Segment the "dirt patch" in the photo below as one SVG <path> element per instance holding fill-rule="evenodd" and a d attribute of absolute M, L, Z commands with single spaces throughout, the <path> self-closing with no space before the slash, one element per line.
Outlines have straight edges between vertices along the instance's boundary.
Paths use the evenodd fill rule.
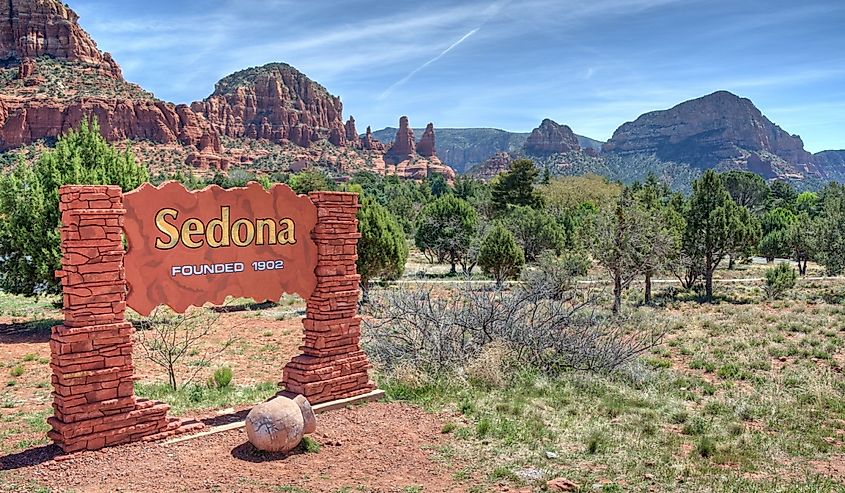
<path fill-rule="evenodd" d="M 373 403 L 368 405 L 329 412 L 318 416 L 318 430 L 313 436 L 321 446 L 317 453 L 297 452 L 281 457 L 259 452 L 248 443 L 242 430 L 231 431 L 172 445 L 154 444 L 136 444 L 83 453 L 60 462 L 52 460 L 33 466 L 24 466 L 9 473 L 6 479 L 23 484 L 34 481 L 59 491 L 96 492 L 130 491 L 136 492 L 183 491 L 307 491 L 312 492 L 341 491 L 345 488 L 367 491 L 409 491 L 423 487 L 425 491 L 464 491 L 471 485 L 455 483 L 452 478 L 457 465 L 438 458 L 437 447 L 448 438 L 440 432 L 447 417 L 427 413 L 415 407 L 393 403 Z M 23 466 L 8 460 L 2 464 L 4 468 Z"/>
<path fill-rule="evenodd" d="M 824 460 L 812 461 L 811 462 L 812 469 L 820 474 L 827 475 L 845 485 L 845 454 L 838 454 L 830 457 Z"/>

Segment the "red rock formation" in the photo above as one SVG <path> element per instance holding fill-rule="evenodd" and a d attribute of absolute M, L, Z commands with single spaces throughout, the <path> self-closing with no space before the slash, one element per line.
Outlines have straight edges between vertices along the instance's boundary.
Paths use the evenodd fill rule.
<path fill-rule="evenodd" d="M 436 174 L 442 175 L 450 182 L 455 179 L 456 175 L 455 171 L 450 167 L 439 160 L 435 155 L 429 158 L 416 157 L 402 161 L 392 166 L 386 166 L 385 173 L 405 178 L 417 180 L 422 180 L 431 175 Z"/>
<path fill-rule="evenodd" d="M 401 116 L 399 127 L 393 144 L 388 151 L 385 157 L 386 162 L 390 162 L 395 164 L 413 157 L 416 151 L 416 145 L 413 131 L 409 126 L 408 116 Z"/>
<path fill-rule="evenodd" d="M 425 157 L 431 157 L 436 156 L 435 137 L 435 133 L 433 123 L 429 123 L 426 128 L 416 149 L 418 154 Z"/>
<path fill-rule="evenodd" d="M 109 141 L 122 141 L 127 139 L 148 140 L 165 144 L 181 143 L 208 152 L 222 152 L 222 147 L 219 138 L 202 118 L 183 105 L 177 106 L 159 101 L 140 101 L 91 98 L 81 100 L 71 105 L 49 100 L 34 100 L 26 102 L 15 99 L 0 97 L 0 148 L 7 149 L 18 147 L 45 138 L 56 137 L 77 126 L 84 117 L 97 116 L 103 134 Z"/>
<path fill-rule="evenodd" d="M 213 94 L 203 101 L 193 103 L 192 108 L 195 112 L 202 113 L 220 135 L 236 138 L 266 139 L 278 143 L 289 141 L 304 147 L 320 139 L 328 139 L 333 145 L 344 146 L 346 141 L 346 129 L 342 121 L 342 104 L 338 98 L 329 94 L 327 90 L 291 66 L 280 62 L 238 72 L 219 81 Z"/>
<path fill-rule="evenodd" d="M 354 117 L 350 116 L 348 120 L 345 125 L 345 138 L 347 146 L 360 149 L 362 145 L 361 140 L 356 128 L 355 121 Z"/>
<path fill-rule="evenodd" d="M 92 39 L 78 24 L 78 15 L 60 1 L 50 0 L 10 0 L 0 3 L 0 60 L 19 60 L 46 55 L 62 60 L 87 63 L 101 67 L 103 73 L 118 78 L 122 77 L 120 69 L 108 53 L 101 53 Z"/>
<path fill-rule="evenodd" d="M 484 162 L 469 170 L 469 174 L 482 179 L 490 179 L 503 172 L 508 170 L 510 165 L 514 158 L 511 154 L 504 152 L 500 152 L 489 158 Z"/>
<path fill-rule="evenodd" d="M 375 151 L 384 152 L 385 150 L 385 145 L 373 137 L 372 131 L 370 126 L 367 126 L 365 137 L 362 140 L 362 148 L 366 150 L 371 150 Z"/>
<path fill-rule="evenodd" d="M 17 78 L 21 80 L 26 79 L 30 77 L 35 74 L 37 66 L 35 60 L 30 58 L 25 58 L 21 63 L 19 67 Z"/>
<path fill-rule="evenodd" d="M 580 149 L 577 137 L 569 127 L 565 125 L 560 125 L 549 119 L 544 119 L 539 127 L 533 130 L 522 149 L 529 155 L 544 155 L 560 153 L 564 153 Z"/>
<path fill-rule="evenodd" d="M 805 150 L 800 137 L 789 134 L 773 123 L 749 100 L 725 91 L 720 91 L 700 98 L 684 102 L 668 110 L 651 112 L 640 116 L 636 121 L 627 123 L 618 128 L 603 149 L 607 152 L 625 154 L 638 153 L 655 154 L 663 160 L 683 162 L 704 168 L 715 166 L 720 163 L 748 164 L 748 157 L 755 156 L 750 163 L 760 167 L 761 152 L 774 155 L 793 165 L 802 165 L 813 162 L 813 156 Z"/>

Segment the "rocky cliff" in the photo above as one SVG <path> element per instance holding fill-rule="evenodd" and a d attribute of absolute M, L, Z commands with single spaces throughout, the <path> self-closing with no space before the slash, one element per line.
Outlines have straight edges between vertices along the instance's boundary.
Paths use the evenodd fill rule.
<path fill-rule="evenodd" d="M 304 148 L 319 140 L 326 139 L 336 146 L 344 146 L 346 142 L 346 128 L 342 120 L 342 105 L 339 98 L 333 96 L 323 87 L 289 65 L 282 63 L 273 63 L 263 66 L 243 70 L 226 77 L 217 83 L 214 93 L 203 101 L 190 105 L 195 112 L 203 114 L 214 130 L 223 136 L 234 138 L 265 139 L 277 143 L 288 141 Z"/>
<path fill-rule="evenodd" d="M 546 155 L 558 153 L 564 153 L 576 150 L 580 150 L 579 142 L 577 137 L 568 126 L 559 124 L 549 119 L 544 119 L 541 123 L 539 127 L 534 129 L 527 139 L 523 147 L 524 152 L 529 155 Z"/>
<path fill-rule="evenodd" d="M 78 15 L 63 3 L 52 0 L 9 0 L 0 4 L 0 62 L 20 62 L 26 59 L 47 56 L 57 59 L 73 62 L 80 62 L 100 68 L 104 74 L 117 78 L 122 78 L 120 69 L 108 53 L 100 52 L 96 44 L 78 24 Z"/>
<path fill-rule="evenodd" d="M 112 141 L 135 140 L 148 140 L 159 143 L 185 145 L 192 151 L 193 161 L 199 164 L 207 163 L 210 156 L 222 152 L 221 140 L 201 115 L 197 115 L 187 106 L 163 102 L 134 84 L 125 81 L 117 64 L 107 53 L 101 53 L 94 42 L 77 23 L 78 16 L 61 2 L 50 0 L 12 0 L 0 6 L 0 55 L 4 59 L 0 82 L 0 149 L 6 150 L 44 139 L 51 139 L 78 125 L 82 118 L 96 116 L 105 137 Z"/>
<path fill-rule="evenodd" d="M 801 138 L 786 132 L 766 118 L 750 100 L 735 95 L 726 91 L 720 91 L 703 97 L 682 103 L 670 109 L 646 113 L 633 122 L 625 123 L 614 132 L 613 136 L 603 147 L 604 152 L 620 154 L 654 154 L 662 160 L 686 163 L 702 169 L 721 165 L 731 167 L 751 167 L 768 178 L 790 174 L 812 173 L 814 160 L 811 154 L 805 151 Z M 783 163 L 790 165 L 792 169 L 784 169 Z"/>

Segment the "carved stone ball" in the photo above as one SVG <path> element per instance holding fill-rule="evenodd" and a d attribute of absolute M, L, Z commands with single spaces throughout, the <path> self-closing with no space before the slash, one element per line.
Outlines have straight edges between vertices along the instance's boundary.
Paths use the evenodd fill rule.
<path fill-rule="evenodd" d="M 292 400 L 285 397 L 278 397 L 254 407 L 247 416 L 245 422 L 245 427 L 250 443 L 261 451 L 287 453 L 299 445 L 305 434 L 314 432 L 316 428 L 316 418 L 310 405 L 306 398 L 300 395 Z"/>

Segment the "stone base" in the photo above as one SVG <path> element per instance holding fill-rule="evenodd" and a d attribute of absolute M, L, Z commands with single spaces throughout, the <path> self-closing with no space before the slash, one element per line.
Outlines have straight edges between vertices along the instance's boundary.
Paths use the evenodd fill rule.
<path fill-rule="evenodd" d="M 52 430 L 48 432 L 48 436 L 67 453 L 90 450 L 142 440 L 165 438 L 176 434 L 192 431 L 202 427 L 202 423 L 166 417 L 170 406 L 163 403 L 133 397 L 134 404 L 129 410 L 125 408 L 109 409 L 108 403 L 103 403 L 105 408 L 101 410 L 102 416 L 65 423 L 55 416 L 48 419 L 48 424 L 52 425 Z"/>
<path fill-rule="evenodd" d="M 312 405 L 335 400 L 352 397 L 370 392 L 375 389 L 375 384 L 369 379 L 368 370 L 372 367 L 363 351 L 361 350 L 343 355 L 320 357 L 305 355 L 296 356 L 285 368 L 282 385 L 287 393 L 304 395 Z"/>

